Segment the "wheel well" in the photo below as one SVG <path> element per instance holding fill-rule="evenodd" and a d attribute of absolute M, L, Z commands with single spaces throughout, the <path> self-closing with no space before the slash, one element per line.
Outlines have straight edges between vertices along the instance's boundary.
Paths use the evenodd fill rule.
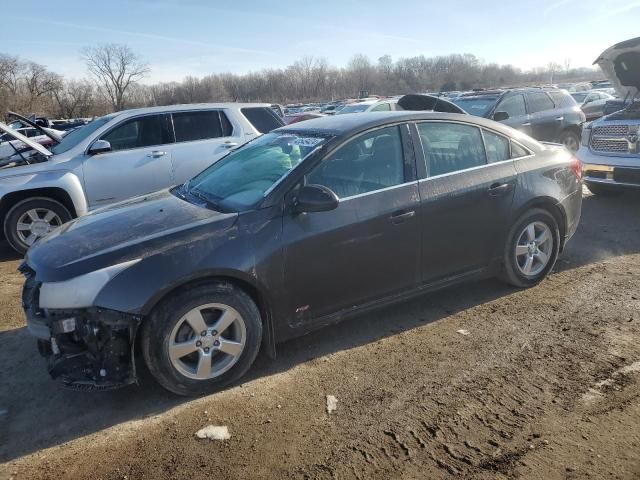
<path fill-rule="evenodd" d="M 564 244 L 564 240 L 566 232 L 566 216 L 560 207 L 555 204 L 553 200 L 542 198 L 533 201 L 524 206 L 518 213 L 516 220 L 527 211 L 534 208 L 538 208 L 546 211 L 554 217 L 558 225 L 560 233 L 560 251 L 562 251 Z"/>
<path fill-rule="evenodd" d="M 53 187 L 41 188 L 17 191 L 6 194 L 0 201 L 0 220 L 3 220 L 7 212 L 18 202 L 33 197 L 47 197 L 59 202 L 71 213 L 72 217 L 76 217 L 77 215 L 73 202 L 70 196 L 64 189 Z"/>
<path fill-rule="evenodd" d="M 570 125 L 562 130 L 560 134 L 561 135 L 566 132 L 569 131 L 576 134 L 578 137 L 579 139 L 581 132 L 580 127 L 579 127 L 575 125 Z"/>
<path fill-rule="evenodd" d="M 217 282 L 226 282 L 240 289 L 250 297 L 259 309 L 263 325 L 263 333 L 262 346 L 269 358 L 275 358 L 275 340 L 273 332 L 272 319 L 272 311 L 268 299 L 253 285 L 250 282 L 234 277 L 222 275 L 214 275 L 200 278 L 178 285 L 166 292 L 159 298 L 155 300 L 148 310 L 149 313 L 158 307 L 163 301 L 171 295 L 181 290 L 188 289 L 201 285 Z M 139 345 L 136 345 L 137 352 Z M 139 335 L 137 341 L 139 342 Z"/>

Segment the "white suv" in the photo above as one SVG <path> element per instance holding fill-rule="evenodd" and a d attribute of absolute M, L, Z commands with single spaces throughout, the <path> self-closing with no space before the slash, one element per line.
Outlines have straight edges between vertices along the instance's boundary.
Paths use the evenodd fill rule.
<path fill-rule="evenodd" d="M 231 149 L 283 125 L 282 121 L 271 109 L 269 104 L 228 104 L 199 104 L 156 107 L 123 111 L 100 117 L 87 125 L 71 132 L 49 150 L 0 123 L 0 129 L 33 148 L 36 152 L 29 156 L 16 154 L 11 159 L 0 164 L 0 218 L 7 241 L 17 251 L 23 253 L 40 237 L 73 217 L 85 214 L 89 211 L 109 204 L 183 183 L 219 159 Z"/>

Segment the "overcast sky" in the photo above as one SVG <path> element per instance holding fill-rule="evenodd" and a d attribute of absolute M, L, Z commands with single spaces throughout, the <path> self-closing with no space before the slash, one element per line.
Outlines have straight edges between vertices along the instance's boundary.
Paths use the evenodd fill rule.
<path fill-rule="evenodd" d="M 127 44 L 150 64 L 151 73 L 146 82 L 181 80 L 187 75 L 203 76 L 209 73 L 230 72 L 242 73 L 260 69 L 285 66 L 305 55 L 324 56 L 331 65 L 344 66 L 353 54 L 364 53 L 374 61 L 388 53 L 395 59 L 422 54 L 430 56 L 452 53 L 472 53 L 488 62 L 509 63 L 524 69 L 547 65 L 550 60 L 562 63 L 569 57 L 573 66 L 589 66 L 607 46 L 639 35 L 640 0 L 535 0 L 519 1 L 469 0 L 429 2 L 424 0 L 242 0 L 238 1 L 174 0 L 107 0 L 101 1 L 75 0 L 53 1 L 22 0 L 4 5 L 0 33 L 0 51 L 44 64 L 53 71 L 73 77 L 87 76 L 78 52 L 83 46 L 114 42 Z"/>

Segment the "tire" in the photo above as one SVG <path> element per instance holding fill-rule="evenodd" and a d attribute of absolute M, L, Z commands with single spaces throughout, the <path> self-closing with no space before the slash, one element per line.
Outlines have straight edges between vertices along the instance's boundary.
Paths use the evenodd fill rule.
<path fill-rule="evenodd" d="M 572 152 L 576 152 L 580 145 L 581 140 L 579 135 L 575 132 L 571 130 L 564 130 L 560 135 L 557 142 L 563 144 L 568 149 Z"/>
<path fill-rule="evenodd" d="M 560 237 L 559 227 L 555 218 L 548 211 L 541 209 L 532 209 L 521 216 L 514 224 L 510 230 L 503 256 L 503 263 L 502 280 L 516 287 L 523 288 L 531 287 L 539 283 L 547 276 L 554 266 L 559 253 Z M 534 226 L 534 235 L 536 242 L 530 246 L 531 242 L 530 225 Z M 540 241 L 543 232 L 547 232 L 546 240 Z M 527 265 L 529 265 L 529 273 L 527 274 Z M 546 258 L 543 264 L 544 254 Z"/>
<path fill-rule="evenodd" d="M 43 236 L 54 228 L 63 224 L 72 219 L 72 215 L 66 207 L 58 201 L 45 197 L 32 197 L 19 201 L 6 214 L 3 226 L 5 237 L 12 248 L 23 256 L 34 241 Z"/>
<path fill-rule="evenodd" d="M 252 365 L 258 353 L 262 338 L 262 323 L 259 310 L 251 298 L 242 290 L 228 283 L 205 284 L 182 290 L 170 296 L 157 307 L 142 326 L 141 335 L 141 348 L 146 365 L 158 383 L 171 392 L 185 396 L 196 396 L 216 392 L 241 378 Z M 236 319 L 218 332 L 215 328 L 223 323 Z M 224 350 L 237 352 L 233 356 Z"/>
<path fill-rule="evenodd" d="M 585 183 L 592 194 L 600 196 L 616 196 L 621 194 L 622 192 L 613 188 L 603 185 L 594 184 L 590 183 Z"/>

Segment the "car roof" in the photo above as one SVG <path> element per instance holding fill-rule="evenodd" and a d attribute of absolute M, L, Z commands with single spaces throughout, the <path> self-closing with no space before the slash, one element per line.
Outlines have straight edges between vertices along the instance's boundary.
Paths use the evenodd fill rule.
<path fill-rule="evenodd" d="M 270 108 L 272 104 L 266 103 L 235 103 L 230 102 L 226 103 L 209 103 L 187 104 L 182 104 L 163 106 L 148 107 L 125 110 L 112 114 L 115 116 L 131 116 L 135 115 L 181 111 L 201 110 L 208 109 L 230 109 L 237 110 L 242 108 L 263 107 Z"/>
<path fill-rule="evenodd" d="M 340 137 L 347 137 L 360 132 L 374 128 L 401 122 L 412 122 L 424 120 L 449 121 L 463 122 L 492 129 L 517 140 L 536 150 L 542 147 L 539 143 L 520 132 L 498 122 L 466 114 L 434 112 L 402 111 L 389 111 L 385 112 L 370 112 L 347 114 L 317 118 L 282 127 L 273 132 L 287 132 L 299 134 L 326 135 Z"/>

